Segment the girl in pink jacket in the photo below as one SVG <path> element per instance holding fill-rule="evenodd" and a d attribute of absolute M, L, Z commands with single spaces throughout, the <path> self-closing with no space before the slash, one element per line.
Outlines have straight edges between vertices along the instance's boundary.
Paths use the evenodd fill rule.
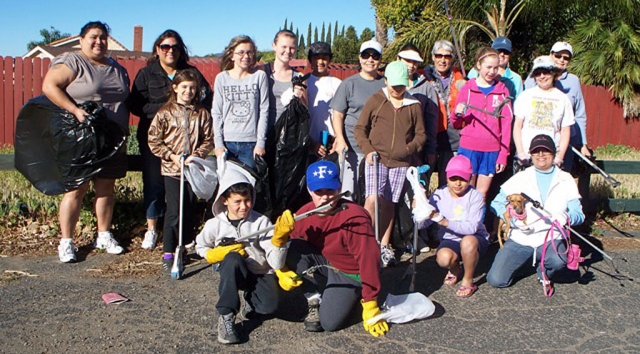
<path fill-rule="evenodd" d="M 512 119 L 513 115 L 511 103 L 501 104 L 510 95 L 507 87 L 501 82 L 498 74 L 498 52 L 491 48 L 480 48 L 476 55 L 476 69 L 479 74 L 477 78 L 469 80 L 461 89 L 457 98 L 456 106 L 450 117 L 453 127 L 461 130 L 460 146 L 457 153 L 468 157 L 472 164 L 473 172 L 471 183 L 485 198 L 494 174 L 504 171 L 509 151 Z"/>

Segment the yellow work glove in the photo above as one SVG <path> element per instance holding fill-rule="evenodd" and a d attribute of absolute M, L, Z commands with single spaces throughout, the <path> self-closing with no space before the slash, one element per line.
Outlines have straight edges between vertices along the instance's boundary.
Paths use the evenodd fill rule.
<path fill-rule="evenodd" d="M 289 291 L 299 286 L 303 283 L 303 279 L 297 279 L 297 274 L 293 271 L 289 270 L 285 267 L 280 270 L 276 270 L 275 272 L 278 279 L 279 284 L 282 289 L 286 291 Z"/>
<path fill-rule="evenodd" d="M 384 320 L 380 320 L 375 323 L 371 325 L 367 324 L 368 320 L 380 314 L 380 310 L 377 303 L 376 299 L 365 302 L 363 299 L 361 302 L 363 309 L 362 318 L 363 316 L 363 323 L 365 330 L 375 337 L 378 337 L 385 334 L 389 329 L 387 322 Z"/>
<path fill-rule="evenodd" d="M 235 243 L 237 244 L 233 244 L 225 246 L 218 246 L 211 249 L 207 251 L 205 255 L 205 259 L 211 264 L 218 263 L 222 261 L 227 254 L 231 252 L 235 252 L 239 253 L 242 257 L 246 257 L 247 255 L 244 249 L 244 245 L 240 243 Z"/>
<path fill-rule="evenodd" d="M 281 214 L 276 221 L 273 235 L 271 239 L 271 243 L 277 247 L 283 247 L 289 239 L 289 235 L 293 230 L 295 225 L 295 221 L 293 215 L 290 210 L 286 210 Z"/>

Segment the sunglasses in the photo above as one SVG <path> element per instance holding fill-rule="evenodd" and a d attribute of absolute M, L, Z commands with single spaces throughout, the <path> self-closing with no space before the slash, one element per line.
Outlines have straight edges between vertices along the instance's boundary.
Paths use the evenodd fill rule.
<path fill-rule="evenodd" d="M 449 54 L 441 54 L 437 53 L 432 55 L 435 57 L 433 58 L 440 59 L 444 58 L 449 60 L 453 58 L 453 55 Z"/>
<path fill-rule="evenodd" d="M 177 44 L 173 45 L 166 44 L 162 44 L 158 46 L 163 53 L 167 53 L 171 50 L 169 49 L 173 49 L 174 52 L 178 52 L 180 48 L 181 47 Z"/>
<path fill-rule="evenodd" d="M 373 58 L 373 60 L 380 60 L 381 58 L 381 54 L 376 52 L 364 52 L 360 54 L 361 58 L 366 60 L 370 58 Z"/>
<path fill-rule="evenodd" d="M 571 60 L 571 56 L 568 55 L 554 54 L 554 57 L 557 59 L 561 59 L 561 58 L 565 61 L 569 61 Z"/>
<path fill-rule="evenodd" d="M 553 72 L 550 70 L 540 69 L 538 69 L 533 72 L 533 77 L 537 77 L 543 75 L 553 75 Z"/>

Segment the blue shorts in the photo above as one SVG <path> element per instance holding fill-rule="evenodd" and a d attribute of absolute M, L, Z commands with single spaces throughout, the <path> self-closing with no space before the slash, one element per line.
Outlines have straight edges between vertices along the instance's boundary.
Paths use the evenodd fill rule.
<path fill-rule="evenodd" d="M 453 251 L 457 255 L 459 260 L 463 259 L 461 253 L 460 241 L 449 239 L 442 239 L 438 248 L 436 252 L 443 248 L 447 248 Z M 478 242 L 478 251 L 480 258 L 485 254 L 487 250 L 489 245 L 489 241 L 484 237 L 477 235 L 473 235 L 464 237 L 475 237 Z"/>
<path fill-rule="evenodd" d="M 496 165 L 499 151 L 491 152 L 484 152 L 466 149 L 459 146 L 457 153 L 466 157 L 471 161 L 473 171 L 473 175 L 485 175 L 491 177 L 495 176 L 496 170 Z"/>

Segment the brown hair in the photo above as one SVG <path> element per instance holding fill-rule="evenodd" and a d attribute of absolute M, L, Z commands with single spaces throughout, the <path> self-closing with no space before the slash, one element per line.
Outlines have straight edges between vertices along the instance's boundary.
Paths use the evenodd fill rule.
<path fill-rule="evenodd" d="M 154 42 L 152 50 L 152 55 L 147 62 L 147 66 L 158 60 L 158 54 L 157 52 L 158 48 L 163 41 L 168 38 L 173 38 L 177 41 L 179 55 L 177 60 L 176 69 L 180 70 L 188 68 L 190 66 L 186 63 L 190 60 L 187 48 L 184 42 L 179 33 L 171 29 L 168 29 L 163 32 Z"/>
<path fill-rule="evenodd" d="M 498 57 L 499 55 L 498 51 L 490 47 L 481 47 L 476 53 L 476 59 L 475 61 L 476 69 L 479 70 L 482 63 L 487 57 L 494 56 Z"/>
<path fill-rule="evenodd" d="M 196 93 L 192 100 L 191 104 L 197 107 L 200 105 L 201 99 L 200 95 L 201 91 L 201 85 L 198 77 L 194 71 L 190 69 L 185 69 L 176 73 L 172 81 L 172 84 L 169 93 L 167 102 L 163 106 L 161 110 L 170 108 L 169 107 L 173 104 L 177 102 L 176 94 L 173 90 L 173 86 L 176 86 L 183 82 L 195 82 L 196 86 L 195 91 Z"/>
<path fill-rule="evenodd" d="M 241 44 L 246 43 L 251 44 L 252 48 L 253 55 L 251 58 L 251 62 L 250 66 L 253 67 L 256 63 L 256 46 L 253 40 L 249 36 L 243 35 L 238 35 L 240 36 L 233 37 L 225 49 L 222 56 L 221 63 L 221 70 L 229 70 L 233 68 L 234 64 L 232 60 L 236 47 Z"/>

